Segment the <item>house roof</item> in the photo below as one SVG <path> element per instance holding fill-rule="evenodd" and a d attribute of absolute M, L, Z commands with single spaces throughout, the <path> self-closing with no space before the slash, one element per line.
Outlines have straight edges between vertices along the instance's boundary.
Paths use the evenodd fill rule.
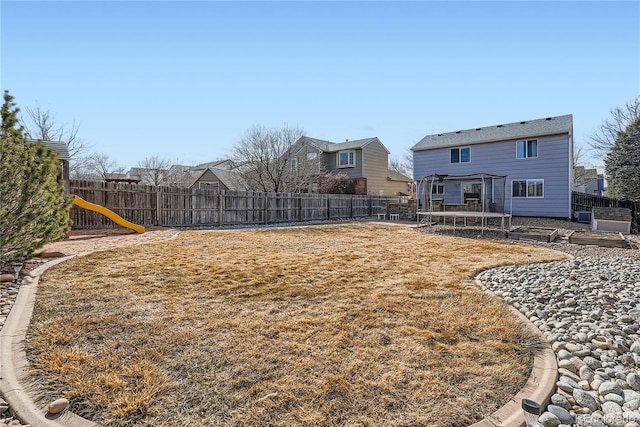
<path fill-rule="evenodd" d="M 202 171 L 189 186 L 189 188 L 193 187 L 196 182 L 198 182 L 207 171 L 211 171 L 220 181 L 227 188 L 232 191 L 243 191 L 247 190 L 246 184 L 239 171 L 236 169 L 231 170 L 224 168 L 209 167 L 202 170 Z"/>
<path fill-rule="evenodd" d="M 232 160 L 228 159 L 223 159 L 225 160 L 218 160 L 199 164 L 194 167 L 190 167 L 193 169 L 198 169 L 196 170 L 205 169 L 211 167 L 224 167 L 231 168 L 233 163 Z"/>
<path fill-rule="evenodd" d="M 568 133 L 572 133 L 572 115 L 563 115 L 554 117 L 497 125 L 485 127 L 431 135 L 426 136 L 410 149 L 416 151 L 456 146 L 477 144 L 490 142 Z"/>
<path fill-rule="evenodd" d="M 405 175 L 393 170 L 389 169 L 388 172 L 388 179 L 393 181 L 412 182 L 413 182 L 413 179 Z"/>
<path fill-rule="evenodd" d="M 44 145 L 54 150 L 58 154 L 58 158 L 61 160 L 70 161 L 70 154 L 68 150 L 68 147 L 66 143 L 61 141 L 48 141 L 40 140 Z M 36 142 L 39 140 L 28 140 L 31 142 Z"/>
<path fill-rule="evenodd" d="M 348 141 L 337 143 L 304 136 L 300 138 L 300 142 L 306 142 L 314 146 L 318 149 L 324 152 L 335 152 L 343 150 L 356 149 L 360 149 L 377 140 L 385 149 L 389 153 L 388 149 L 381 143 L 377 137 L 373 137 L 356 140 Z"/>

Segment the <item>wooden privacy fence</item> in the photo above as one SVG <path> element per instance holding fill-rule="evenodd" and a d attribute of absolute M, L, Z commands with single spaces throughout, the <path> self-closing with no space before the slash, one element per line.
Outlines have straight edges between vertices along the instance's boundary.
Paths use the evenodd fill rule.
<path fill-rule="evenodd" d="M 110 183 L 99 181 L 70 180 L 70 193 L 91 202 L 110 209 L 125 219 L 136 224 L 147 226 L 192 227 L 205 227 L 235 225 L 270 224 L 307 221 L 345 219 L 370 217 L 384 211 L 390 202 L 399 201 L 400 197 L 323 194 L 242 192 L 152 186 L 123 183 Z M 75 229 L 104 228 L 113 226 L 113 222 L 98 213 L 73 206 L 70 213 Z"/>
<path fill-rule="evenodd" d="M 629 208 L 632 214 L 631 229 L 633 233 L 637 234 L 640 230 L 640 200 L 621 199 L 617 199 L 587 194 L 573 191 L 572 194 L 572 211 L 591 211 L 595 207 L 602 207 Z"/>

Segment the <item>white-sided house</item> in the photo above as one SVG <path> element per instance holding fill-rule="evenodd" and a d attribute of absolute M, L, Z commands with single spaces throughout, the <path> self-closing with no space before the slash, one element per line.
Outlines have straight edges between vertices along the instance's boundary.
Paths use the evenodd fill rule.
<path fill-rule="evenodd" d="M 571 218 L 571 202 L 573 139 L 573 127 L 572 114 L 554 117 L 497 125 L 426 136 L 412 148 L 414 161 L 414 179 L 419 182 L 424 177 L 436 174 L 443 176 L 476 176 L 480 174 L 507 176 L 504 192 L 504 212 L 517 216 L 527 216 L 565 218 Z M 447 181 L 447 185 L 436 190 L 450 203 L 465 203 L 465 192 L 476 193 L 481 184 L 470 178 L 468 182 L 461 180 Z M 485 191 L 485 202 L 491 203 L 491 188 Z"/>

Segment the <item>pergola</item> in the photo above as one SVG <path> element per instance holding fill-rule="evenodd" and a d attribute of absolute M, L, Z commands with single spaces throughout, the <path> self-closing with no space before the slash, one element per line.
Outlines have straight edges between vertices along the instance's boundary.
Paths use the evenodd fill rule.
<path fill-rule="evenodd" d="M 501 219 L 502 228 L 505 229 L 505 219 L 509 219 L 509 229 L 511 225 L 511 214 L 506 212 L 506 194 L 507 176 L 484 173 L 457 175 L 439 174 L 435 173 L 424 177 L 420 181 L 417 188 L 417 216 L 418 226 L 425 223 L 431 225 L 433 219 L 441 217 L 446 224 L 446 218 L 452 218 L 455 233 L 457 218 L 463 218 L 466 225 L 467 218 L 476 218 L 481 220 L 482 232 L 487 227 L 487 218 L 497 218 Z"/>

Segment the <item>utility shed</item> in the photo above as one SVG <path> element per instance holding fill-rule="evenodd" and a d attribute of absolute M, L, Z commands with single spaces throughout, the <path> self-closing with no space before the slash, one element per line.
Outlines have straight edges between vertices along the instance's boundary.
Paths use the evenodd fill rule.
<path fill-rule="evenodd" d="M 60 174 L 58 176 L 58 181 L 63 181 L 65 185 L 65 189 L 68 194 L 69 192 L 69 187 L 70 171 L 69 167 L 70 155 L 67 144 L 61 141 L 55 141 L 41 140 L 42 144 L 52 149 L 58 156 L 61 166 Z M 31 142 L 38 142 L 35 140 L 28 140 Z"/>
<path fill-rule="evenodd" d="M 592 224 L 592 230 L 595 231 L 618 232 L 629 235 L 632 217 L 631 209 L 626 208 L 593 207 Z"/>

